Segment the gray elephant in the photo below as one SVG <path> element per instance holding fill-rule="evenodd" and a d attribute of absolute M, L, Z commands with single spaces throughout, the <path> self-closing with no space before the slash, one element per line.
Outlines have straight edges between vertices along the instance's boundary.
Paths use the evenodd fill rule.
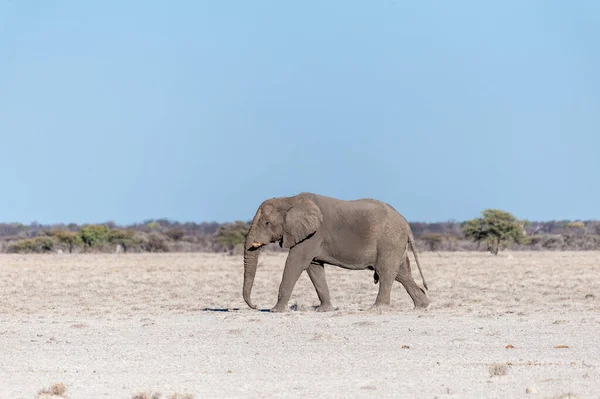
<path fill-rule="evenodd" d="M 404 217 L 388 204 L 374 199 L 342 200 L 310 193 L 301 193 L 295 196 L 268 199 L 261 204 L 254 217 L 246 239 L 244 250 L 244 269 L 243 297 L 248 306 L 255 309 L 251 299 L 251 292 L 256 273 L 259 251 L 265 244 L 277 242 L 289 251 L 279 289 L 278 300 L 271 312 L 285 312 L 293 289 L 302 272 L 306 270 L 315 288 L 320 301 L 319 311 L 333 310 L 324 270 L 326 264 L 353 270 L 373 269 L 375 283 L 379 282 L 379 291 L 372 309 L 389 305 L 392 285 L 395 279 L 404 286 L 414 303 L 415 308 L 426 308 L 431 301 L 413 279 L 408 258 L 408 246 L 412 250 L 425 288 L 427 288 L 419 263 L 410 226 Z"/>

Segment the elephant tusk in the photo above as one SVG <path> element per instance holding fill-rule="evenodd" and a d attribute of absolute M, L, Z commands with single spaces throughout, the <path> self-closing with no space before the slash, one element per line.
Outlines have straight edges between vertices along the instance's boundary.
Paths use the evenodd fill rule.
<path fill-rule="evenodd" d="M 263 246 L 263 243 L 259 242 L 255 242 L 252 244 L 252 248 L 259 248 Z"/>

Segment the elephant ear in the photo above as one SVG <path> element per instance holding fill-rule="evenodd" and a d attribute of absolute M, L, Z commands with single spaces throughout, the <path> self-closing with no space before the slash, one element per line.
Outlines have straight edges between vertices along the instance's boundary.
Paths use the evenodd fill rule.
<path fill-rule="evenodd" d="M 306 198 L 300 198 L 287 212 L 284 218 L 283 248 L 291 248 L 306 238 L 311 234 L 315 233 L 323 221 L 323 216 L 317 205 L 312 201 Z"/>

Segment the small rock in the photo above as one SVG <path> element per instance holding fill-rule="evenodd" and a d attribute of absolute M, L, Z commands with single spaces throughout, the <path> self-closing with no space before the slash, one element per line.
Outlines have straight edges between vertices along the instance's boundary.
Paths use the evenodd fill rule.
<path fill-rule="evenodd" d="M 512 349 L 515 347 L 511 344 L 509 344 L 504 348 L 508 349 Z"/>

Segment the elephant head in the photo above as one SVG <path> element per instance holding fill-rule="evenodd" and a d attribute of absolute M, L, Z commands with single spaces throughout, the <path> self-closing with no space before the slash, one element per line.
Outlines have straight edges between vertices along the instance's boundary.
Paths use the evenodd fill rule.
<path fill-rule="evenodd" d="M 270 243 L 279 242 L 280 246 L 286 248 L 291 248 L 315 233 L 323 221 L 322 213 L 316 204 L 308 198 L 300 195 L 294 197 L 274 198 L 264 201 L 257 210 L 246 238 L 244 249 L 244 270 L 243 297 L 248 306 L 254 309 L 257 307 L 251 302 L 251 293 L 256 272 L 259 252 L 262 247 Z"/>

